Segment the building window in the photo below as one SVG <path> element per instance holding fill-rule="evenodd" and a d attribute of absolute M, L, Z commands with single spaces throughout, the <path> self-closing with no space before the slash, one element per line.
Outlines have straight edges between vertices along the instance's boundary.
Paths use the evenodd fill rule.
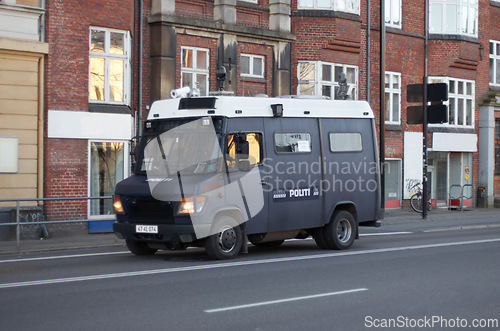
<path fill-rule="evenodd" d="M 209 64 L 209 50 L 205 49 L 188 47 L 181 47 L 181 87 L 188 86 L 192 88 L 198 88 L 200 92 L 200 95 L 204 96 L 208 95 Z"/>
<path fill-rule="evenodd" d="M 258 0 L 237 0 L 240 1 L 247 2 L 257 4 L 258 2 Z"/>
<path fill-rule="evenodd" d="M 128 32 L 101 28 L 90 28 L 90 63 L 89 102 L 125 104 L 129 104 L 130 100 L 130 38 Z"/>
<path fill-rule="evenodd" d="M 89 183 L 90 197 L 98 197 L 113 196 L 116 184 L 125 178 L 128 171 L 127 165 L 128 161 L 127 157 L 128 147 L 124 142 L 90 142 L 89 163 Z M 90 216 L 113 215 L 112 199 L 93 199 L 90 204 Z"/>
<path fill-rule="evenodd" d="M 448 109 L 448 123 L 444 124 L 444 125 L 460 127 L 474 127 L 475 81 L 444 77 L 434 77 L 429 79 L 429 83 L 448 83 L 448 96 L 449 100 L 446 102 Z"/>
<path fill-rule="evenodd" d="M 385 120 L 387 124 L 400 124 L 401 122 L 401 74 L 393 72 L 386 72 L 385 77 Z"/>
<path fill-rule="evenodd" d="M 241 54 L 240 64 L 241 76 L 248 77 L 264 78 L 264 57 L 255 55 Z"/>
<path fill-rule="evenodd" d="M 472 36 L 477 37 L 478 33 L 478 0 L 431 0 L 430 5 L 430 24 L 429 28 L 431 33 L 447 34 Z"/>
<path fill-rule="evenodd" d="M 490 85 L 500 86 L 500 41 L 496 41 L 490 40 L 490 49 L 489 53 L 490 63 Z"/>
<path fill-rule="evenodd" d="M 311 135 L 308 133 L 275 133 L 274 137 L 275 143 L 275 149 L 276 153 L 308 153 L 312 151 Z"/>
<path fill-rule="evenodd" d="M 362 138 L 361 133 L 329 133 L 330 147 L 330 152 L 358 152 L 362 151 Z"/>
<path fill-rule="evenodd" d="M 354 66 L 338 64 L 317 61 L 315 62 L 298 62 L 298 83 L 297 94 L 302 95 L 316 95 L 325 96 L 334 99 L 346 99 L 357 100 L 357 82 L 358 68 Z"/>
<path fill-rule="evenodd" d="M 251 166 L 261 164 L 263 159 L 263 154 L 262 133 L 246 133 L 245 139 L 249 144 L 249 151 L 247 160 L 248 160 Z M 229 134 L 228 137 L 227 143 L 226 162 L 229 170 L 238 170 L 238 159 L 236 151 L 236 140 L 234 134 Z"/>
<path fill-rule="evenodd" d="M 390 27 L 401 28 L 401 0 L 388 0 L 385 4 L 385 21 L 386 25 Z"/>
<path fill-rule="evenodd" d="M 360 0 L 298 0 L 298 9 L 328 10 L 332 10 L 346 12 L 350 13 L 359 14 L 359 7 Z"/>

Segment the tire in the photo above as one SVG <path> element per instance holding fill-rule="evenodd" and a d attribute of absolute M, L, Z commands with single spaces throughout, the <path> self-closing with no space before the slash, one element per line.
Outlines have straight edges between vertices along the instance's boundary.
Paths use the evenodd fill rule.
<path fill-rule="evenodd" d="M 314 230 L 312 235 L 315 241 L 317 246 L 321 249 L 330 249 L 330 247 L 327 242 L 325 236 L 325 227 L 322 227 L 315 230 Z"/>
<path fill-rule="evenodd" d="M 416 193 L 411 197 L 410 202 L 411 206 L 414 210 L 415 211 L 419 213 L 422 213 L 423 208 L 422 207 L 422 194 L 420 193 Z"/>
<path fill-rule="evenodd" d="M 126 244 L 131 253 L 132 253 L 139 256 L 152 255 L 156 253 L 158 249 L 151 248 L 144 242 L 130 240 L 126 240 Z"/>
<path fill-rule="evenodd" d="M 349 212 L 344 210 L 339 210 L 334 213 L 332 221 L 326 225 L 324 230 L 325 238 L 329 248 L 339 250 L 347 249 L 352 246 L 356 237 L 356 230 L 357 232 L 356 222 L 353 215 Z"/>
<path fill-rule="evenodd" d="M 243 242 L 243 236 L 241 228 L 235 221 L 235 220 L 229 217 L 223 217 L 216 221 L 212 227 L 214 234 L 205 239 L 205 249 L 210 258 L 219 260 L 228 259 L 236 257 L 241 249 Z"/>

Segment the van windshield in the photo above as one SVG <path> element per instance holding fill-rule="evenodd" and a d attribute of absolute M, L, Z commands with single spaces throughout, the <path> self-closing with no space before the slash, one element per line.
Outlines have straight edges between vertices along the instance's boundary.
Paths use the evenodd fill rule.
<path fill-rule="evenodd" d="M 204 174 L 217 172 L 222 165 L 221 140 L 224 123 L 224 119 L 220 117 L 204 117 L 202 118 L 192 118 L 174 119 L 151 121 L 151 128 L 145 130 L 138 149 L 136 162 L 135 173 L 148 174 L 148 178 L 152 176 L 159 178 L 174 176 L 178 174 L 187 175 Z"/>

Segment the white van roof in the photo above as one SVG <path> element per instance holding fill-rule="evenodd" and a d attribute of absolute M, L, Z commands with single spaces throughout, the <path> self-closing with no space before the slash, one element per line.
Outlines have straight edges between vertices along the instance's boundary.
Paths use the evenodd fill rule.
<path fill-rule="evenodd" d="M 208 97 L 197 97 L 160 100 L 153 103 L 148 116 L 148 120 L 171 118 L 212 116 L 224 116 L 232 118 L 243 117 L 274 117 L 273 112 L 274 105 L 282 105 L 282 117 L 341 118 L 374 118 L 373 112 L 366 101 L 317 99 L 285 97 L 271 98 L 263 97 L 213 96 Z"/>

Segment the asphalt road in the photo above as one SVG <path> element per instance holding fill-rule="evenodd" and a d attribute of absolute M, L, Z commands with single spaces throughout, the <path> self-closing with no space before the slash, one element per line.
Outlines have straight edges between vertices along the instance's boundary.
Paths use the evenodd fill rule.
<path fill-rule="evenodd" d="M 305 330 L 346 330 L 387 329 L 392 326 L 399 330 L 462 328 L 477 330 L 500 330 L 500 227 L 476 228 L 435 231 L 388 231 L 384 229 L 363 229 L 361 237 L 349 251 L 324 251 L 317 248 L 312 240 L 290 241 L 278 248 L 250 247 L 250 253 L 229 261 L 210 261 L 202 249 L 189 249 L 184 252 L 160 252 L 150 257 L 136 257 L 119 247 L 0 257 L 0 330 Z"/>

